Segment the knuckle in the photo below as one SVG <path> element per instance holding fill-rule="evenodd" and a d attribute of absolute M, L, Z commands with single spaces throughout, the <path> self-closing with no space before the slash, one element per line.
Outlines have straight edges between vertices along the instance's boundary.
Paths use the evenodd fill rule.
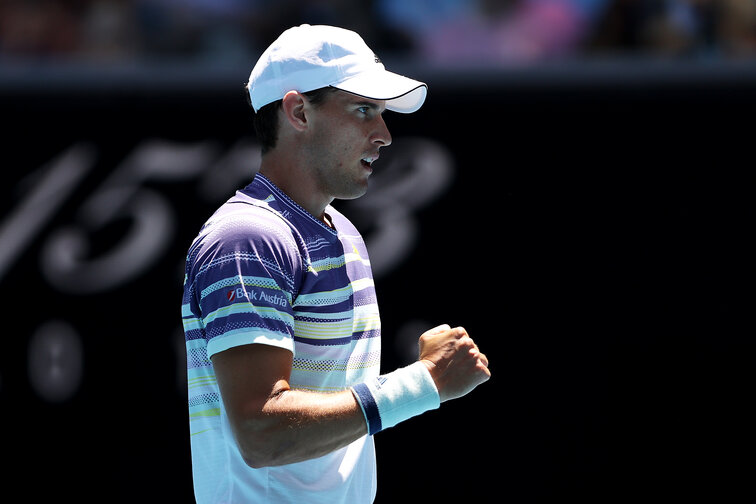
<path fill-rule="evenodd" d="M 459 345 L 462 348 L 467 348 L 467 349 L 475 347 L 475 343 L 473 341 L 469 336 L 466 336 L 457 341 Z"/>

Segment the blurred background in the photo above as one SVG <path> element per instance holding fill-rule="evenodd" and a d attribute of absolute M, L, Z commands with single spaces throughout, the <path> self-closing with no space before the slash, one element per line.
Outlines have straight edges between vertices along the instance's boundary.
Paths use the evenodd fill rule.
<path fill-rule="evenodd" d="M 753 118 L 756 111 L 756 0 L 276 0 L 0 0 L 0 115 L 3 124 L 0 214 L 0 292 L 4 313 L 0 374 L 5 492 L 35 503 L 68 496 L 82 502 L 192 502 L 184 353 L 180 308 L 185 252 L 206 217 L 255 174 L 260 155 L 242 88 L 259 54 L 285 28 L 302 23 L 338 25 L 358 31 L 389 68 L 428 82 L 430 96 L 418 114 L 386 116 L 395 141 L 380 157 L 368 196 L 336 205 L 364 231 L 374 267 L 384 329 L 383 369 L 389 370 L 414 360 L 417 335 L 430 326 L 445 322 L 466 327 L 490 359 L 493 379 L 470 395 L 378 435 L 379 503 L 446 501 L 527 503 L 574 499 L 584 502 L 756 502 L 753 424 L 754 369 Z"/>

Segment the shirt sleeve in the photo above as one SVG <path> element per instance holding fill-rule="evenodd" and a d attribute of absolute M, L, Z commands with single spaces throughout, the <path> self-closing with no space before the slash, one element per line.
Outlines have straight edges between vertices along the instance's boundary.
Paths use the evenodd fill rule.
<path fill-rule="evenodd" d="M 288 225 L 277 216 L 264 210 L 254 209 L 233 215 L 214 225 L 214 229 L 205 236 L 206 250 L 201 272 L 196 275 L 195 295 L 199 305 L 207 343 L 207 357 L 236 346 L 255 343 L 271 345 L 293 351 L 294 319 L 292 305 L 299 287 L 303 263 L 297 242 Z"/>

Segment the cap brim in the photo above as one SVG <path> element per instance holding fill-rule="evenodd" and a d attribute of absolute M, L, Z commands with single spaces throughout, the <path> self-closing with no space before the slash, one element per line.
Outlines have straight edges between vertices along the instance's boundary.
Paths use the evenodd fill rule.
<path fill-rule="evenodd" d="M 357 95 L 374 100 L 386 100 L 386 109 L 402 113 L 411 113 L 417 111 L 423 104 L 427 95 L 427 84 L 384 70 L 375 72 L 365 72 L 336 84 L 332 84 L 332 87 Z"/>

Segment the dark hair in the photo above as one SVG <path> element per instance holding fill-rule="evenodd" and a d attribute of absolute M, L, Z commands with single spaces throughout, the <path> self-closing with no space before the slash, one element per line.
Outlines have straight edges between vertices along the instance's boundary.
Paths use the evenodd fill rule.
<path fill-rule="evenodd" d="M 275 147 L 278 131 L 278 112 L 282 104 L 282 100 L 278 100 L 264 106 L 253 115 L 253 126 L 263 154 Z M 301 93 L 307 97 L 311 104 L 318 106 L 326 99 L 326 97 L 338 89 L 329 86 L 307 92 Z M 245 94 L 251 107 L 251 100 L 248 91 L 245 86 Z"/>

